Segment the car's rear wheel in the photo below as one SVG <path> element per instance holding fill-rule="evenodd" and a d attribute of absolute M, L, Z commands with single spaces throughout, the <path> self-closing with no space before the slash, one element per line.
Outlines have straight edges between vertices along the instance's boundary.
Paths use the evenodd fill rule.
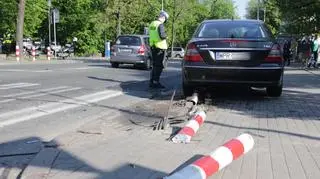
<path fill-rule="evenodd" d="M 112 62 L 111 65 L 113 68 L 118 68 L 119 67 L 119 63 Z"/>
<path fill-rule="evenodd" d="M 280 97 L 282 93 L 283 86 L 281 85 L 279 86 L 273 86 L 267 87 L 267 92 L 268 96 L 275 97 Z"/>
<path fill-rule="evenodd" d="M 183 84 L 182 87 L 184 97 L 192 96 L 194 92 L 194 87 L 190 85 Z"/>

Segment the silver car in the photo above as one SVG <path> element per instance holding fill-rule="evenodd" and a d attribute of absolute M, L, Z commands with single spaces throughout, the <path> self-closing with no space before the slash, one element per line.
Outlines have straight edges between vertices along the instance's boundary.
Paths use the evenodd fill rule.
<path fill-rule="evenodd" d="M 173 51 L 171 53 L 171 48 L 168 49 L 168 57 L 177 58 L 183 58 L 185 53 L 184 48 L 180 47 L 173 47 Z"/>
<path fill-rule="evenodd" d="M 122 35 L 117 38 L 115 43 L 111 48 L 111 55 L 110 62 L 112 67 L 114 68 L 118 68 L 120 64 L 132 64 L 136 67 L 147 69 L 147 70 L 151 68 L 151 53 L 149 45 L 149 37 L 144 35 Z"/>

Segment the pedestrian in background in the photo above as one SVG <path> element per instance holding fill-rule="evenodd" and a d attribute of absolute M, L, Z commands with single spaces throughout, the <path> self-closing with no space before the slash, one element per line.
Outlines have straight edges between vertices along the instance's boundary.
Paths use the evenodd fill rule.
<path fill-rule="evenodd" d="M 152 63 L 153 61 L 151 74 L 149 87 L 152 88 L 165 88 L 160 82 L 160 77 L 164 67 L 164 62 L 166 55 L 166 51 L 168 48 L 167 42 L 166 40 L 167 36 L 165 32 L 164 23 L 168 21 L 169 15 L 165 11 L 161 11 L 159 15 L 157 20 L 153 21 L 149 26 L 149 43 L 151 48 L 152 56 Z"/>
<path fill-rule="evenodd" d="M 317 68 L 317 64 L 318 56 L 319 46 L 318 37 L 316 34 L 313 38 L 311 46 L 312 60 L 311 59 L 308 65 L 308 67 L 309 69 L 312 65 L 315 68 Z"/>
<path fill-rule="evenodd" d="M 285 64 L 286 62 L 288 67 L 290 64 L 290 52 L 291 46 L 290 42 L 286 40 L 283 47 L 283 58 L 284 56 Z"/>

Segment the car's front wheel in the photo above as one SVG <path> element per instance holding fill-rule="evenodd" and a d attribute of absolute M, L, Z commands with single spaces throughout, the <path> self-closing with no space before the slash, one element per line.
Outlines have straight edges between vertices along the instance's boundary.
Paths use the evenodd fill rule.
<path fill-rule="evenodd" d="M 282 93 L 283 86 L 281 85 L 279 86 L 273 86 L 267 87 L 267 92 L 268 96 L 275 97 L 280 97 Z"/>
<path fill-rule="evenodd" d="M 119 67 L 119 63 L 111 62 L 111 66 L 114 68 L 118 68 Z"/>

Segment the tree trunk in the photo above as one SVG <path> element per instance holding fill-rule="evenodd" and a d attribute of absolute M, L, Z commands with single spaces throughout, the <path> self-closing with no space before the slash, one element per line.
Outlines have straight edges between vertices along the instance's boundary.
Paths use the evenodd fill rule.
<path fill-rule="evenodd" d="M 20 57 L 23 57 L 23 29 L 24 23 L 25 7 L 25 0 L 19 0 L 18 16 L 17 20 L 17 24 L 16 39 L 16 45 L 18 45 L 20 50 Z"/>
<path fill-rule="evenodd" d="M 176 11 L 176 0 L 174 0 L 173 3 L 173 8 L 172 23 L 172 35 L 171 39 L 172 37 L 171 42 L 171 58 L 174 58 L 173 55 L 174 39 L 175 37 L 174 38 L 175 34 L 174 31 L 175 17 L 176 13 L 175 15 Z"/>

